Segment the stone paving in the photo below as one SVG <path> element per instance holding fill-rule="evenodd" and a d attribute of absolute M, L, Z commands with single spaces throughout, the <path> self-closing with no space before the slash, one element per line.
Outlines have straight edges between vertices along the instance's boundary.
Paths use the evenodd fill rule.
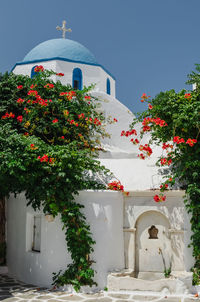
<path fill-rule="evenodd" d="M 185 297 L 159 295 L 154 294 L 154 295 L 138 293 L 134 292 L 111 292 L 103 291 L 96 293 L 87 294 L 79 293 L 71 293 L 64 291 L 62 291 L 38 288 L 29 284 L 25 284 L 14 279 L 6 275 L 0 275 L 0 300 L 4 302 L 59 302 L 71 301 L 84 302 L 144 302 L 148 301 L 153 302 L 189 302 L 200 301 L 200 298 L 196 297 L 193 295 L 183 296 Z"/>

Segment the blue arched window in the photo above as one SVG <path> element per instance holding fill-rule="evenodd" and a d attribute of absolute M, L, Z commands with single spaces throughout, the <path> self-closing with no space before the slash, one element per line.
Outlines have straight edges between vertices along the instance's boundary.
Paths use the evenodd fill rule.
<path fill-rule="evenodd" d="M 35 67 L 39 66 L 37 65 L 35 65 L 31 70 L 31 78 L 32 78 L 38 73 L 34 71 Z"/>
<path fill-rule="evenodd" d="M 107 85 L 106 83 L 107 87 L 107 94 L 109 94 L 110 96 L 111 92 L 110 81 L 108 77 L 107 79 Z"/>
<path fill-rule="evenodd" d="M 81 69 L 77 68 L 76 67 L 73 71 L 73 74 L 72 85 L 74 89 L 82 90 L 82 73 Z"/>

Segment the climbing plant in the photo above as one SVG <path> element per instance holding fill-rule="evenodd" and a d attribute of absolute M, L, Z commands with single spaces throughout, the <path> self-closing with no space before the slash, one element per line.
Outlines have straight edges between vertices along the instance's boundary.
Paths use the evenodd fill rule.
<path fill-rule="evenodd" d="M 76 203 L 74 199 L 80 189 L 100 189 L 105 188 L 104 180 L 110 173 L 96 158 L 101 147 L 100 138 L 106 136 L 105 127 L 106 119 L 99 107 L 99 101 L 89 94 L 90 87 L 74 91 L 70 85 L 64 86 L 59 79 L 63 76 L 62 72 L 58 74 L 52 71 L 44 70 L 43 66 L 38 66 L 34 69 L 36 74 L 32 79 L 25 75 L 6 74 L 0 77 L 0 199 L 12 193 L 17 194 L 24 191 L 28 202 L 35 209 L 43 208 L 44 213 L 49 213 L 55 216 L 59 214 L 65 230 L 67 251 L 71 253 L 72 262 L 64 272 L 55 273 L 53 279 L 55 285 L 72 284 L 77 291 L 81 285 L 92 285 L 94 274 L 92 267 L 91 253 L 95 242 L 92 238 L 90 228 L 82 211 L 83 205 Z"/>
<path fill-rule="evenodd" d="M 148 106 L 147 110 L 139 114 L 134 120 L 130 131 L 122 131 L 122 136 L 138 135 L 134 128 L 135 124 L 141 122 L 141 131 L 138 138 L 131 138 L 131 143 L 138 145 L 140 153 L 138 155 L 142 161 L 153 153 L 151 145 L 154 144 L 161 146 L 161 153 L 157 165 L 168 168 L 168 174 L 160 187 L 160 194 L 154 196 L 155 202 L 162 202 L 166 200 L 165 191 L 173 188 L 173 185 L 178 184 L 179 188 L 185 190 L 185 203 L 187 210 L 191 215 L 191 228 L 193 233 L 191 237 L 191 246 L 193 249 L 193 255 L 195 259 L 195 264 L 193 270 L 194 274 L 193 283 L 196 284 L 200 282 L 200 65 L 196 65 L 196 70 L 189 75 L 187 84 L 195 84 L 195 89 L 190 91 L 184 89 L 179 92 L 172 90 L 159 93 L 156 97 L 152 99 L 144 93 L 141 98 L 141 102 L 146 102 Z M 149 144 L 141 145 L 140 140 L 146 133 L 151 133 Z"/>

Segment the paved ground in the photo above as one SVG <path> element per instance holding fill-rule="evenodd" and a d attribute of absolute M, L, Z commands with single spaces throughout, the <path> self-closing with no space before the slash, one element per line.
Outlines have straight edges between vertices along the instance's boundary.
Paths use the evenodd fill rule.
<path fill-rule="evenodd" d="M 91 302 L 144 302 L 148 301 L 153 302 L 189 302 L 200 301 L 200 298 L 196 298 L 192 295 L 187 297 L 163 296 L 150 295 L 146 296 L 139 293 L 128 292 L 124 293 L 123 292 L 117 293 L 119 292 L 114 293 L 102 291 L 102 292 L 91 294 L 72 294 L 67 292 L 59 291 L 53 291 L 46 289 L 42 289 L 31 285 L 16 281 L 15 279 L 11 278 L 6 275 L 0 275 L 0 300 L 4 302 L 42 302 L 65 302 L 63 301 Z"/>

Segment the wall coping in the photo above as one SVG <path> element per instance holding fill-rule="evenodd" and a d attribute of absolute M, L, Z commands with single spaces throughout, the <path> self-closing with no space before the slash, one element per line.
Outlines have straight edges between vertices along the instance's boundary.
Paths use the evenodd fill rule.
<path fill-rule="evenodd" d="M 79 193 L 95 193 L 114 194 L 123 194 L 125 198 L 134 197 L 152 197 L 157 194 L 159 195 L 160 194 L 160 190 L 131 190 L 123 192 L 123 193 L 119 191 L 105 190 L 81 190 L 83 191 L 79 191 Z M 166 192 L 162 193 L 168 197 L 178 197 L 176 196 L 182 197 L 185 195 L 185 191 L 183 190 L 170 190 L 168 191 L 164 191 Z M 129 193 L 128 195 L 126 194 Z"/>

